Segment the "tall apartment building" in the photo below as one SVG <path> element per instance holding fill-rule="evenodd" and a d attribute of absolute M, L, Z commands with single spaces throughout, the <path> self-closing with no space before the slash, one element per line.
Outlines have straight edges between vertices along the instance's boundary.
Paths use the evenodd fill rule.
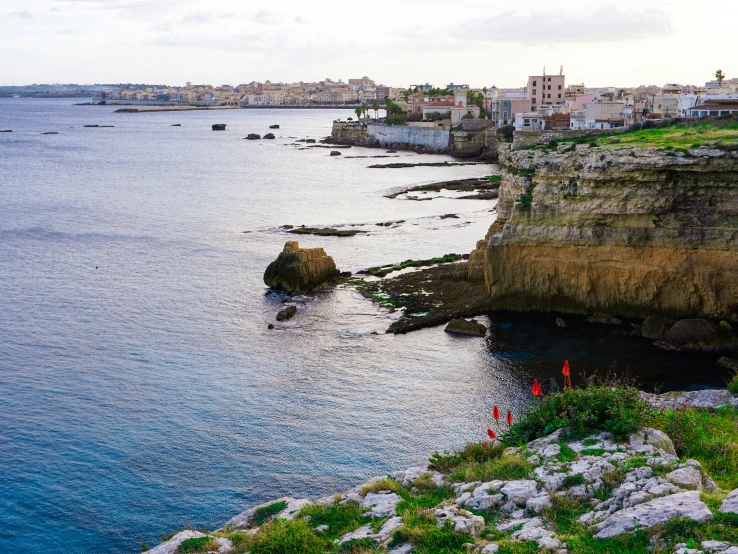
<path fill-rule="evenodd" d="M 565 75 L 541 75 L 539 76 L 530 76 L 528 80 L 527 89 L 527 97 L 531 99 L 531 109 L 536 110 L 540 107 L 565 103 Z"/>

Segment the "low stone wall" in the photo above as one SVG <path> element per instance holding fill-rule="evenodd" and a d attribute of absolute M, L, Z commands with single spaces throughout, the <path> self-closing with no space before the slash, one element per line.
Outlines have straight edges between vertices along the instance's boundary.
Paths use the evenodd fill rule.
<path fill-rule="evenodd" d="M 391 126 L 379 124 L 369 124 L 367 127 L 366 136 L 369 141 L 378 141 L 379 145 L 383 147 L 419 147 L 428 149 L 439 152 L 448 150 L 450 141 L 450 132 L 445 130 L 441 130 L 407 126 Z"/>
<path fill-rule="evenodd" d="M 470 132 L 476 131 L 480 131 L 494 127 L 494 121 L 481 119 L 463 119 L 461 122 L 462 130 Z"/>

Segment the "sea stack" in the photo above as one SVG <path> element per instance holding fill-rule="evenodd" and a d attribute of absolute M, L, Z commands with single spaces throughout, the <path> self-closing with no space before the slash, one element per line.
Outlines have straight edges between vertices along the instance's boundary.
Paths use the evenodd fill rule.
<path fill-rule="evenodd" d="M 313 289 L 338 276 L 339 272 L 332 257 L 328 256 L 322 248 L 301 249 L 297 241 L 288 241 L 275 261 L 268 266 L 264 275 L 264 283 L 271 288 L 285 290 L 289 292 L 303 293 Z"/>

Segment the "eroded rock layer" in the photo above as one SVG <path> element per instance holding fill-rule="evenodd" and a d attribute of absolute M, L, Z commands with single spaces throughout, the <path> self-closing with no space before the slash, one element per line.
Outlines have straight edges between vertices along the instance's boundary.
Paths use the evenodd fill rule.
<path fill-rule="evenodd" d="M 555 151 L 519 150 L 499 156 L 506 164 L 498 204 L 498 218 L 470 258 L 470 277 L 485 281 L 495 308 L 552 310 L 585 313 L 614 313 L 630 316 L 661 315 L 671 317 L 736 317 L 738 302 L 738 152 L 702 148 L 681 152 L 667 150 L 628 148 L 613 150 L 561 144 Z"/>
<path fill-rule="evenodd" d="M 267 286 L 276 289 L 281 289 L 291 292 L 303 293 L 313 289 L 338 276 L 339 272 L 332 257 L 328 256 L 322 248 L 302 249 L 296 241 L 288 241 L 275 261 L 268 266 L 264 275 L 264 281 Z"/>

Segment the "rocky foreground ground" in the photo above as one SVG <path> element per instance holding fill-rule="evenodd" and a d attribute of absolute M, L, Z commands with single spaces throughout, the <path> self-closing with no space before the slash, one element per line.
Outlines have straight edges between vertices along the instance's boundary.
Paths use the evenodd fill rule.
<path fill-rule="evenodd" d="M 174 554 L 178 552 L 249 552 L 248 541 L 274 531 L 274 525 L 301 522 L 312 535 L 331 537 L 334 551 L 355 552 L 382 550 L 398 554 L 413 552 L 550 552 L 612 552 L 606 545 L 618 545 L 617 551 L 629 551 L 626 543 L 612 542 L 648 532 L 649 550 L 679 554 L 738 554 L 738 490 L 722 490 L 697 460 L 678 458 L 672 440 L 662 431 L 646 427 L 618 442 L 608 433 L 598 433 L 576 440 L 563 440 L 561 429 L 520 447 L 507 448 L 493 467 L 502 477 L 485 480 L 471 479 L 474 475 L 491 475 L 473 470 L 455 471 L 438 462 L 373 478 L 347 491 L 312 502 L 306 499 L 282 498 L 250 508 L 228 521 L 223 528 L 210 534 L 185 529 L 151 550 L 147 554 Z M 738 406 L 738 399 L 726 390 L 657 395 L 645 395 L 654 407 L 666 408 Z M 673 542 L 663 527 L 676 521 L 705 526 L 701 541 Z M 606 547 L 582 547 L 582 543 L 566 544 L 572 526 L 585 529 L 588 539 Z M 440 545 L 446 536 L 449 547 L 429 548 L 427 534 L 419 533 L 420 525 L 438 529 Z M 357 517 L 350 523 L 334 515 L 348 510 Z M 324 522 L 328 512 L 341 528 L 339 533 Z M 710 533 L 714 531 L 735 540 L 712 540 Z M 278 550 L 270 552 L 301 552 L 297 550 Z"/>

